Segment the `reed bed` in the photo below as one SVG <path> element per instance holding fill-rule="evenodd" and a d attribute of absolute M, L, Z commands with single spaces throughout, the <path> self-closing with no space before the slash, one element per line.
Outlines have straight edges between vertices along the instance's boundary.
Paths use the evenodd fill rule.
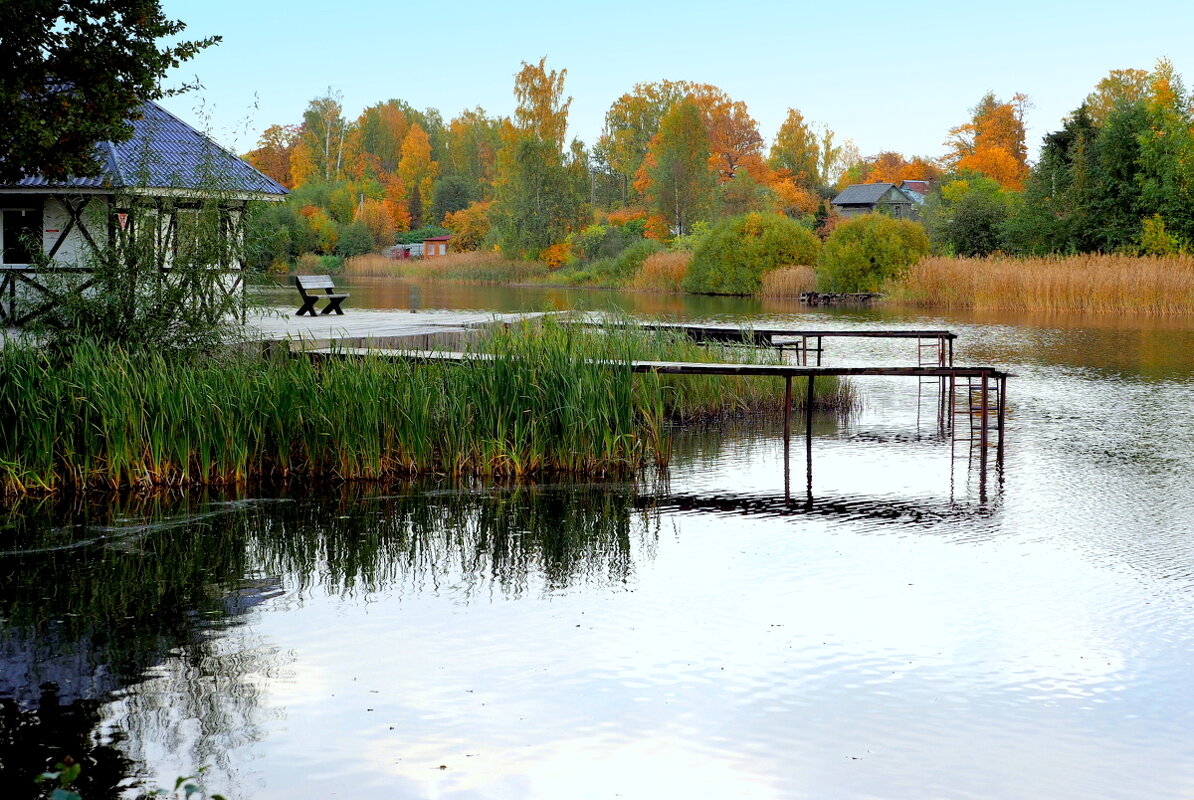
<path fill-rule="evenodd" d="M 1194 256 L 1144 257 L 1121 255 L 1086 254 L 1082 255 L 1029 258 L 990 257 L 986 258 L 927 258 L 912 267 L 906 276 L 887 290 L 891 300 L 934 307 L 1035 312 L 1069 312 L 1148 315 L 1194 314 Z"/>
<path fill-rule="evenodd" d="M 0 350 L 0 483 L 5 494 L 45 493 L 65 489 L 143 489 L 292 479 L 378 481 L 419 474 L 526 476 L 554 473 L 615 475 L 667 463 L 666 423 L 779 408 L 783 395 L 781 382 L 764 378 L 634 375 L 615 366 L 633 359 L 714 360 L 775 357 L 774 353 L 736 348 L 731 353 L 625 328 L 589 332 L 551 324 L 497 332 L 481 346 L 495 358 L 467 364 L 417 364 L 380 358 L 311 360 L 278 355 L 268 358 L 241 353 L 179 361 L 158 353 L 129 353 L 115 347 L 81 344 L 59 362 L 34 349 L 9 343 Z M 819 381 L 816 404 L 844 412 L 854 403 L 848 384 Z"/>
<path fill-rule="evenodd" d="M 400 274 L 400 262 L 382 255 L 374 253 L 350 257 L 345 260 L 343 268 L 344 273 L 348 275 L 379 277 L 392 277 Z"/>
<path fill-rule="evenodd" d="M 429 259 L 391 262 L 399 265 L 396 273 L 403 278 L 494 285 L 545 281 L 551 272 L 548 268 L 540 262 L 505 259 L 499 252 L 474 252 L 454 253 Z"/>
<path fill-rule="evenodd" d="M 677 292 L 682 291 L 682 282 L 687 273 L 693 253 L 684 251 L 658 252 L 648 256 L 630 282 L 632 288 L 642 291 Z"/>
<path fill-rule="evenodd" d="M 816 276 L 814 268 L 810 266 L 782 266 L 776 269 L 763 274 L 760 295 L 764 297 L 780 297 L 787 298 L 798 297 L 804 292 L 814 291 L 816 287 Z"/>

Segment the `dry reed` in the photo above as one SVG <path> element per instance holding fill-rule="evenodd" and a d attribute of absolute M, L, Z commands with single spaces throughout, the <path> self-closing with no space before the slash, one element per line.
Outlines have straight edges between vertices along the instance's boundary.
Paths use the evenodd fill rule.
<path fill-rule="evenodd" d="M 649 255 L 630 282 L 632 288 L 645 291 L 676 292 L 682 291 L 681 284 L 687 272 L 693 253 L 685 251 L 659 252 Z"/>
<path fill-rule="evenodd" d="M 550 270 L 542 263 L 507 259 L 497 252 L 474 251 L 450 254 L 429 259 L 403 261 L 399 262 L 398 274 L 404 278 L 420 280 L 483 284 L 498 284 L 536 282 L 546 280 Z"/>
<path fill-rule="evenodd" d="M 782 266 L 763 275 L 760 295 L 766 297 L 799 297 L 801 293 L 816 290 L 816 275 L 812 266 L 796 266 Z"/>
<path fill-rule="evenodd" d="M 1066 312 L 1156 315 L 1194 314 L 1194 256 L 1140 257 L 1121 255 L 1088 254 L 1034 258 L 926 258 L 911 268 L 905 277 L 887 289 L 892 300 L 933 307 L 1036 312 Z"/>
<path fill-rule="evenodd" d="M 367 254 L 348 258 L 344 261 L 344 274 L 359 276 L 373 276 L 390 277 L 398 275 L 400 262 L 379 254 Z"/>

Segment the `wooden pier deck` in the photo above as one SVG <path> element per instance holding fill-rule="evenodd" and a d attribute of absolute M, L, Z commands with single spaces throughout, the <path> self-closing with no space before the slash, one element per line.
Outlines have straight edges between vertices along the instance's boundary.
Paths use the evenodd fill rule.
<path fill-rule="evenodd" d="M 652 323 L 636 323 L 643 330 L 681 333 L 698 342 L 739 344 L 768 347 L 795 351 L 797 361 L 808 367 L 811 354 L 815 354 L 815 365 L 821 365 L 825 338 L 859 338 L 918 339 L 918 362 L 924 366 L 926 346 L 922 342 L 929 342 L 928 347 L 934 350 L 931 360 L 938 366 L 953 365 L 953 343 L 958 335 L 948 330 L 872 329 L 847 329 L 843 330 L 721 325 L 696 325 L 680 323 Z M 590 319 L 571 323 L 587 327 L 602 327 L 602 321 Z"/>
<path fill-rule="evenodd" d="M 475 332 L 491 325 L 509 323 L 524 319 L 545 316 L 548 312 L 533 312 L 506 314 L 484 311 L 430 310 L 409 311 L 350 309 L 343 315 L 295 316 L 293 312 L 268 312 L 251 315 L 244 325 L 244 338 L 265 342 L 290 341 L 314 344 L 336 342 L 390 344 L 394 346 L 427 347 L 436 342 L 452 341 L 452 336 Z"/>
<path fill-rule="evenodd" d="M 729 375 L 783 378 L 785 382 L 785 437 L 789 434 L 792 405 L 792 378 L 807 377 L 806 428 L 811 433 L 812 399 L 816 377 L 835 377 L 896 376 L 940 379 L 948 388 L 949 401 L 952 412 L 957 382 L 961 379 L 979 381 L 974 393 L 974 411 L 981 421 L 976 434 L 984 450 L 989 438 L 989 427 L 998 431 L 998 455 L 1002 459 L 1006 382 L 1011 374 L 992 367 L 974 366 L 866 366 L 844 367 L 809 366 L 800 364 L 752 364 L 634 360 L 626 362 L 615 361 L 593 362 L 615 369 L 628 368 L 630 372 L 678 375 Z M 494 356 L 483 353 L 451 352 L 432 350 L 400 350 L 365 347 L 337 347 L 304 349 L 304 354 L 316 358 L 357 358 L 372 357 L 407 360 L 422 363 L 448 363 L 467 364 L 492 360 Z"/>

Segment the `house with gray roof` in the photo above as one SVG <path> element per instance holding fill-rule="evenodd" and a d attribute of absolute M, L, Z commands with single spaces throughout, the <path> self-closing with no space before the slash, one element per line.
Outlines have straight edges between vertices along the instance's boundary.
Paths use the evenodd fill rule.
<path fill-rule="evenodd" d="M 53 294 L 39 277 L 42 272 L 88 272 L 89 258 L 99 253 L 121 231 L 137 224 L 152 224 L 161 231 L 162 246 L 169 249 L 179 213 L 216 201 L 229 237 L 242 237 L 246 206 L 253 201 L 280 201 L 288 194 L 286 189 L 154 102 L 145 102 L 133 122 L 133 136 L 126 142 L 98 142 L 95 151 L 102 170 L 95 177 L 69 177 L 55 182 L 39 175 L 26 176 L 16 183 L 0 185 L 0 325 L 20 325 L 54 306 Z M 214 265 L 230 272 L 229 291 L 243 290 L 242 261 L 237 257 L 232 263 Z"/>
<path fill-rule="evenodd" d="M 849 217 L 880 211 L 898 218 L 919 219 L 919 209 L 924 201 L 923 195 L 890 183 L 872 183 L 868 184 L 855 184 L 847 187 L 831 200 L 831 204 L 842 217 Z"/>

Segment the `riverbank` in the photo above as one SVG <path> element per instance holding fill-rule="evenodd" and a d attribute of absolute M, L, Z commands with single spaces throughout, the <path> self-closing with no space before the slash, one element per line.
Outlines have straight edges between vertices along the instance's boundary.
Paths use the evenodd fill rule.
<path fill-rule="evenodd" d="M 61 362 L 51 362 L 40 352 L 11 343 L 0 349 L 0 369 L 7 378 L 0 390 L 0 482 L 8 495 L 89 489 L 146 489 L 284 480 L 380 481 L 422 474 L 530 477 L 544 474 L 623 475 L 669 461 L 668 424 L 780 410 L 784 395 L 781 382 L 742 377 L 633 375 L 597 362 L 641 360 L 772 363 L 779 359 L 777 351 L 699 346 L 676 335 L 615 326 L 587 333 L 549 323 L 496 331 L 473 346 L 493 357 L 475 365 L 417 364 L 373 358 L 316 364 L 305 358 L 227 354 L 178 362 L 160 353 L 137 354 L 93 345 L 80 346 Z M 817 381 L 814 408 L 846 414 L 856 401 L 848 382 Z"/>
<path fill-rule="evenodd" d="M 1088 254 L 1032 258 L 993 257 L 983 258 L 928 257 L 916 264 L 901 278 L 884 286 L 885 303 L 929 309 L 993 310 L 1038 313 L 1127 314 L 1153 316 L 1194 314 L 1194 256 L 1160 257 Z M 346 275 L 398 277 L 416 281 L 527 287 L 608 288 L 651 293 L 683 294 L 679 288 L 686 262 L 680 253 L 656 253 L 630 279 L 575 281 L 575 269 L 552 270 L 540 263 L 504 260 L 498 253 L 465 253 L 421 262 L 394 262 L 376 255 L 347 261 L 344 267 Z M 813 267 L 784 267 L 764 275 L 758 298 L 795 298 L 817 285 Z"/>

